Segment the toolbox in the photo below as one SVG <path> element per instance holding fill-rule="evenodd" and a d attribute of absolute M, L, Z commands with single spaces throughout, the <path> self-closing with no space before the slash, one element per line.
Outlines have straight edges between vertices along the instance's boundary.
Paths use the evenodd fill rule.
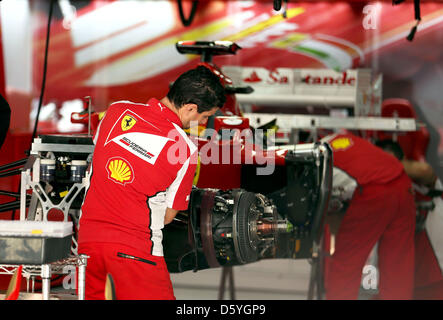
<path fill-rule="evenodd" d="M 70 255 L 73 225 L 72 222 L 38 221 L 0 220 L 0 264 L 32 264 L 36 265 L 49 263 L 66 258 Z"/>

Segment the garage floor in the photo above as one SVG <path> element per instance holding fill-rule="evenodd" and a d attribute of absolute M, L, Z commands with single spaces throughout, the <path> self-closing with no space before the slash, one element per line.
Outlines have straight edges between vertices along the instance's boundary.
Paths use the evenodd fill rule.
<path fill-rule="evenodd" d="M 307 260 L 273 259 L 275 260 L 262 260 L 255 263 L 233 267 L 234 289 L 232 297 L 228 279 L 226 280 L 224 293 L 222 296 L 220 288 L 223 269 L 219 268 L 208 269 L 195 272 L 189 271 L 182 273 L 171 274 L 174 291 L 177 300 L 299 300 L 307 300 L 311 266 Z M 75 290 L 67 290 L 60 286 L 51 289 L 51 300 L 77 300 Z M 32 293 L 20 292 L 19 300 L 41 300 L 41 293 Z M 371 292 L 361 290 L 358 300 L 365 300 L 371 297 Z M 4 299 L 5 292 L 0 292 L 0 300 Z"/>
<path fill-rule="evenodd" d="M 308 260 L 297 260 L 276 259 L 272 260 L 262 260 L 258 262 L 241 266 L 233 267 L 234 285 L 235 300 L 303 300 L 307 299 L 310 271 L 311 267 Z M 194 272 L 190 271 L 177 274 L 171 274 L 171 278 L 177 300 L 213 300 L 219 298 L 219 291 L 222 274 L 222 268 L 215 268 Z M 224 299 L 231 299 L 229 283 L 226 279 L 224 295 Z"/>

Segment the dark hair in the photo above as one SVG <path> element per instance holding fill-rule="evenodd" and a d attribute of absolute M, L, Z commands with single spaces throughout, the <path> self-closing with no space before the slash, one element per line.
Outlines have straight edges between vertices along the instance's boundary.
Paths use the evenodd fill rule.
<path fill-rule="evenodd" d="M 375 145 L 388 152 L 390 152 L 394 154 L 397 159 L 402 160 L 404 157 L 404 153 L 400 145 L 396 142 L 392 140 L 388 139 L 383 139 L 385 140 L 380 140 L 376 141 Z"/>
<path fill-rule="evenodd" d="M 175 107 L 179 109 L 185 104 L 192 103 L 198 105 L 198 113 L 209 111 L 215 107 L 221 108 L 226 101 L 225 90 L 218 77 L 214 73 L 204 66 L 198 66 L 197 68 L 189 70 L 180 75 L 172 85 L 167 95 L 168 99 L 173 103 Z"/>

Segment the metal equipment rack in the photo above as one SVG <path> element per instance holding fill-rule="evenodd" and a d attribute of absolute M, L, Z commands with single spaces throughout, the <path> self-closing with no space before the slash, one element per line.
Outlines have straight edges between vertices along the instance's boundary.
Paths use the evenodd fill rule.
<path fill-rule="evenodd" d="M 77 196 L 86 186 L 89 179 L 88 172 L 81 182 L 73 182 L 70 186 L 62 200 L 58 203 L 51 200 L 51 197 L 40 182 L 40 168 L 41 160 L 50 153 L 57 154 L 68 153 L 77 157 L 85 157 L 93 153 L 94 147 L 91 136 L 66 136 L 51 135 L 47 136 L 41 136 L 34 139 L 29 157 L 21 173 L 20 208 L 20 221 L 32 220 L 48 221 L 48 214 L 51 209 L 57 209 L 63 213 L 63 220 L 68 222 L 68 217 L 73 203 Z M 50 300 L 51 276 L 59 274 L 67 274 L 68 267 L 73 267 L 77 269 L 78 283 L 78 300 L 85 300 L 85 273 L 88 256 L 76 254 L 76 240 L 73 236 L 73 246 L 69 257 L 49 263 L 39 264 L 22 264 L 22 276 L 26 278 L 27 282 L 27 291 L 29 294 L 31 281 L 32 292 L 34 292 L 35 277 L 41 277 L 42 281 L 42 300 Z M 20 265 L 16 264 L 6 264 L 0 263 L 0 274 L 12 275 L 17 270 Z M 26 198 L 29 190 L 32 190 L 31 201 L 27 209 Z M 79 217 L 70 215 L 74 220 Z"/>
<path fill-rule="evenodd" d="M 74 149 L 71 144 L 55 143 L 46 143 L 42 142 L 42 138 L 36 138 L 32 144 L 31 154 L 26 163 L 21 174 L 21 199 L 26 199 L 26 194 L 27 190 L 31 189 L 33 190 L 29 212 L 31 216 L 35 214 L 37 204 L 37 200 L 39 200 L 42 206 L 43 216 L 43 221 L 47 221 L 47 215 L 50 209 L 55 208 L 61 210 L 64 215 L 64 221 L 67 221 L 69 210 L 73 201 L 80 192 L 86 185 L 84 181 L 80 183 L 73 183 L 63 200 L 58 204 L 54 204 L 40 184 L 40 162 L 41 158 L 40 154 L 43 152 L 53 152 L 85 154 L 92 154 L 94 148 L 94 144 L 76 144 Z M 26 202 L 21 200 L 20 207 L 20 220 L 26 220 Z"/>
<path fill-rule="evenodd" d="M 32 288 L 30 289 L 34 292 L 35 277 L 40 276 L 42 279 L 42 300 L 50 300 L 50 286 L 51 276 L 54 274 L 67 274 L 65 271 L 65 267 L 70 266 L 78 267 L 78 300 L 85 300 L 85 273 L 88 256 L 84 255 L 80 255 L 76 256 L 71 256 L 67 258 L 47 264 L 37 265 L 31 265 L 23 264 L 22 275 L 27 281 L 27 292 L 29 292 L 29 282 L 31 281 Z M 0 264 L 0 274 L 7 275 L 13 275 L 19 266 L 20 265 L 4 264 Z"/>
<path fill-rule="evenodd" d="M 280 132 L 284 133 L 286 138 L 275 139 L 277 143 L 288 143 L 295 144 L 299 142 L 294 138 L 299 130 L 306 130 L 312 132 L 314 140 L 318 139 L 317 135 L 318 129 L 330 129 L 334 130 L 339 129 L 381 131 L 395 132 L 396 133 L 417 131 L 423 124 L 419 122 L 414 118 L 386 118 L 378 116 L 368 117 L 358 116 L 360 117 L 337 117 L 318 115 L 280 114 L 256 113 L 245 113 L 244 116 L 248 118 L 251 126 L 258 127 L 263 124 L 270 122 L 277 119 L 277 124 Z"/>

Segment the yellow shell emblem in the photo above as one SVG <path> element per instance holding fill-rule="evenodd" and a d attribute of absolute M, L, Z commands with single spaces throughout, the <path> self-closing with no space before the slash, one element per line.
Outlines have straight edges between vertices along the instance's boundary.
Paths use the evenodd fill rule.
<path fill-rule="evenodd" d="M 125 131 L 129 130 L 134 126 L 137 121 L 135 118 L 130 115 L 125 115 L 122 120 L 121 125 L 122 130 Z"/>
<path fill-rule="evenodd" d="M 188 134 L 192 136 L 196 136 L 199 137 L 203 136 L 204 133 L 206 129 L 206 126 L 202 126 L 198 125 L 200 126 L 196 126 L 186 129 L 183 130 Z"/>
<path fill-rule="evenodd" d="M 352 145 L 352 141 L 348 138 L 344 137 L 343 138 L 339 138 L 332 141 L 331 145 L 334 150 L 344 150 L 351 146 Z"/>
<path fill-rule="evenodd" d="M 115 182 L 122 184 L 131 183 L 133 180 L 133 171 L 130 165 L 125 160 L 121 159 L 114 159 L 116 158 L 109 160 L 107 167 L 108 173 L 109 173 L 108 177 Z"/>

